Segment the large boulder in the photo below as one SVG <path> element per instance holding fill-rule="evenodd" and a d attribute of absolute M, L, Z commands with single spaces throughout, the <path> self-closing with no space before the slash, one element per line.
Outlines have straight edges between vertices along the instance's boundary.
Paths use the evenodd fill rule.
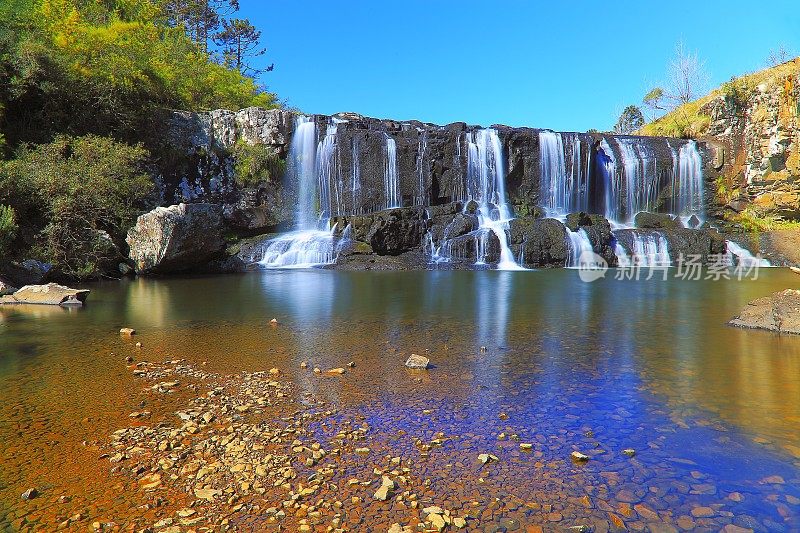
<path fill-rule="evenodd" d="M 74 289 L 54 283 L 50 283 L 45 285 L 26 285 L 9 296 L 4 296 L 0 299 L 0 303 L 60 305 L 82 305 L 86 299 L 90 291 L 85 289 Z"/>
<path fill-rule="evenodd" d="M 221 254 L 224 248 L 222 207 L 210 204 L 181 204 L 165 207 L 159 207 L 139 217 L 136 224 L 128 233 L 126 240 L 130 247 L 130 258 L 134 261 L 136 270 L 139 274 L 159 274 L 183 271 L 196 267 L 201 267 Z"/>
<path fill-rule="evenodd" d="M 740 315 L 730 321 L 729 325 L 746 328 L 761 329 L 783 333 L 800 334 L 800 290 L 787 289 L 752 301 L 741 311 Z"/>
<path fill-rule="evenodd" d="M 515 219 L 510 222 L 510 245 L 515 257 L 520 258 L 522 263 L 526 266 L 534 267 L 551 266 L 564 266 L 570 253 L 567 241 L 567 231 L 565 225 L 558 220 L 549 218 L 540 219 L 536 218 L 523 217 Z"/>

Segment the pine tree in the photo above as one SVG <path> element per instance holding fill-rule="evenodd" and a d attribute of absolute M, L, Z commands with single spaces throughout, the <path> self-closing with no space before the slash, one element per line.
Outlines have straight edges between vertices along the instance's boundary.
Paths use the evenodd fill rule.
<path fill-rule="evenodd" d="M 272 71 L 275 65 L 270 65 L 264 69 L 256 69 L 250 65 L 249 60 L 265 54 L 267 49 L 261 46 L 261 31 L 257 30 L 247 19 L 235 19 L 223 20 L 222 25 L 222 30 L 216 34 L 215 41 L 222 49 L 223 58 L 227 66 L 238 69 L 242 74 L 255 75 L 265 71 Z"/>

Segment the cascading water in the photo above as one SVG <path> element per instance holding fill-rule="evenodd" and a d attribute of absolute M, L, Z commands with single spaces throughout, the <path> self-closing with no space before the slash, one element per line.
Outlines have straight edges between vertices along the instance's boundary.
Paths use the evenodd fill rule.
<path fill-rule="evenodd" d="M 396 141 L 386 133 L 386 162 L 384 176 L 386 203 L 386 208 L 393 208 L 401 206 L 401 201 L 400 188 L 396 155 Z"/>
<path fill-rule="evenodd" d="M 424 158 L 427 148 L 428 136 L 427 131 L 423 129 L 419 129 L 420 135 L 416 161 L 416 166 L 415 170 L 417 175 L 418 187 L 418 194 L 415 199 L 415 205 L 426 206 L 427 195 L 426 194 Z"/>
<path fill-rule="evenodd" d="M 354 136 L 352 140 L 352 176 L 351 180 L 352 198 L 353 213 L 359 215 L 361 202 L 361 185 L 360 162 L 360 137 Z"/>
<path fill-rule="evenodd" d="M 558 217 L 571 212 L 588 210 L 588 172 L 584 174 L 581 162 L 581 150 L 580 137 L 576 134 L 539 131 L 540 153 L 540 199 L 548 215 Z"/>
<path fill-rule="evenodd" d="M 585 268 L 595 263 L 594 262 L 593 247 L 588 235 L 584 229 L 580 229 L 575 232 L 566 227 L 568 238 L 570 254 L 566 262 L 565 267 L 570 268 Z"/>
<path fill-rule="evenodd" d="M 328 221 L 332 208 L 330 189 L 331 177 L 339 175 L 335 168 L 334 155 L 336 151 L 336 123 L 332 122 L 327 128 L 325 136 L 315 148 L 316 126 L 311 118 L 298 115 L 288 157 L 287 174 L 298 184 L 298 205 L 295 216 L 295 230 L 265 242 L 263 246 L 263 256 L 258 263 L 267 268 L 300 268 L 333 263 L 341 251 L 349 242 L 349 228 L 345 228 L 341 236 L 336 235 L 333 228 L 328 229 Z M 318 215 L 317 201 L 323 216 Z M 340 204 L 337 200 L 337 211 Z"/>
<path fill-rule="evenodd" d="M 704 199 L 702 165 L 702 159 L 695 141 L 689 141 L 682 145 L 678 153 L 678 192 L 674 209 L 676 214 L 689 216 L 695 215 L 702 219 L 704 208 Z"/>
<path fill-rule="evenodd" d="M 732 241 L 726 241 L 726 250 L 729 264 L 733 265 L 735 256 L 735 263 L 740 266 L 745 267 L 772 267 L 771 263 L 766 259 L 759 257 L 753 256 L 751 252 Z"/>
<path fill-rule="evenodd" d="M 631 254 L 632 265 L 642 267 L 665 267 L 671 265 L 671 261 L 668 242 L 663 234 L 659 232 L 638 233 L 638 232 L 633 234 Z"/>
<path fill-rule="evenodd" d="M 478 205 L 477 213 L 481 235 L 478 249 L 477 264 L 485 264 L 485 260 L 490 232 L 497 236 L 500 246 L 500 259 L 496 268 L 502 270 L 516 270 L 523 269 L 515 261 L 509 245 L 507 232 L 510 220 L 514 217 L 507 203 L 505 191 L 505 175 L 503 163 L 502 145 L 496 131 L 490 128 L 467 133 L 466 138 L 468 153 L 466 186 L 469 200 L 474 200 Z"/>

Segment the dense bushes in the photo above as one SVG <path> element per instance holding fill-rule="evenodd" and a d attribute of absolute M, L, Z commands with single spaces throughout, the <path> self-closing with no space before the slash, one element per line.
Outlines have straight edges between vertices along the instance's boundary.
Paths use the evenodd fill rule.
<path fill-rule="evenodd" d="M 10 204 L 19 214 L 23 214 L 28 225 L 28 234 L 20 237 L 18 244 L 21 248 L 31 249 L 37 258 L 53 264 L 59 271 L 68 276 L 83 277 L 95 275 L 108 262 L 115 260 L 117 255 L 111 237 L 121 238 L 142 208 L 142 203 L 154 186 L 144 170 L 147 152 L 139 146 L 130 146 L 97 136 L 69 137 L 61 136 L 51 143 L 21 150 L 17 158 L 0 166 L 0 203 Z"/>
<path fill-rule="evenodd" d="M 249 106 L 278 107 L 275 95 L 261 89 L 254 80 L 227 66 L 209 46 L 210 31 L 239 6 L 234 0 L 42 0 L 3 0 L 0 4 L 0 254 L 3 259 L 33 258 L 52 263 L 56 272 L 73 277 L 89 277 L 114 267 L 126 232 L 139 213 L 153 206 L 144 200 L 154 187 L 147 166 L 170 156 L 159 133 L 164 110 L 175 109 L 199 111 L 217 108 L 238 109 Z M 252 147 L 242 149 L 240 160 L 246 181 L 265 178 L 281 163 L 267 153 Z"/>
<path fill-rule="evenodd" d="M 16 236 L 18 228 L 16 221 L 15 211 L 10 206 L 4 205 L 0 205 L 0 258 L 7 256 L 11 251 L 11 246 Z"/>
<path fill-rule="evenodd" d="M 253 105 L 272 108 L 277 105 L 274 95 L 260 90 L 253 79 L 243 76 L 239 71 L 217 63 L 200 45 L 189 38 L 182 26 L 169 25 L 163 17 L 163 0 L 111 0 L 103 3 L 78 0 L 12 0 L 13 8 L 0 8 L 0 108 L 0 124 L 9 144 L 50 141 L 54 133 L 107 135 L 130 141 L 140 140 L 143 131 L 150 131 L 156 110 L 167 108 L 198 110 L 217 108 L 237 109 Z"/>

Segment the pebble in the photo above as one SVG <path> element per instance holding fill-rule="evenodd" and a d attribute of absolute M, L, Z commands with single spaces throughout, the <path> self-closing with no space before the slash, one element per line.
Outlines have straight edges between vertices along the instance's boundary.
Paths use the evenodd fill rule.
<path fill-rule="evenodd" d="M 630 449 L 625 449 L 621 452 L 625 455 L 629 457 L 632 457 L 636 455 L 636 451 L 633 449 L 632 449 L 628 448 Z"/>
<path fill-rule="evenodd" d="M 573 461 L 580 462 L 585 462 L 589 460 L 590 458 L 589 456 L 577 451 L 573 451 L 571 454 L 571 458 Z"/>
<path fill-rule="evenodd" d="M 406 367 L 414 369 L 428 369 L 430 364 L 430 360 L 423 356 L 416 354 L 412 353 L 405 363 Z"/>
<path fill-rule="evenodd" d="M 136 330 L 132 328 L 121 328 L 119 332 L 122 335 L 131 336 L 136 334 Z"/>
<path fill-rule="evenodd" d="M 382 476 L 381 485 L 374 495 L 375 500 L 385 501 L 388 500 L 393 493 L 396 487 L 395 483 L 392 479 L 387 476 Z"/>
<path fill-rule="evenodd" d="M 22 493 L 21 498 L 24 500 L 31 500 L 37 497 L 39 494 L 38 490 L 35 488 L 30 488 L 26 490 L 26 491 Z"/>
<path fill-rule="evenodd" d="M 478 455 L 478 459 L 482 464 L 486 464 L 490 462 L 494 462 L 499 461 L 498 457 L 492 454 L 484 453 Z"/>

